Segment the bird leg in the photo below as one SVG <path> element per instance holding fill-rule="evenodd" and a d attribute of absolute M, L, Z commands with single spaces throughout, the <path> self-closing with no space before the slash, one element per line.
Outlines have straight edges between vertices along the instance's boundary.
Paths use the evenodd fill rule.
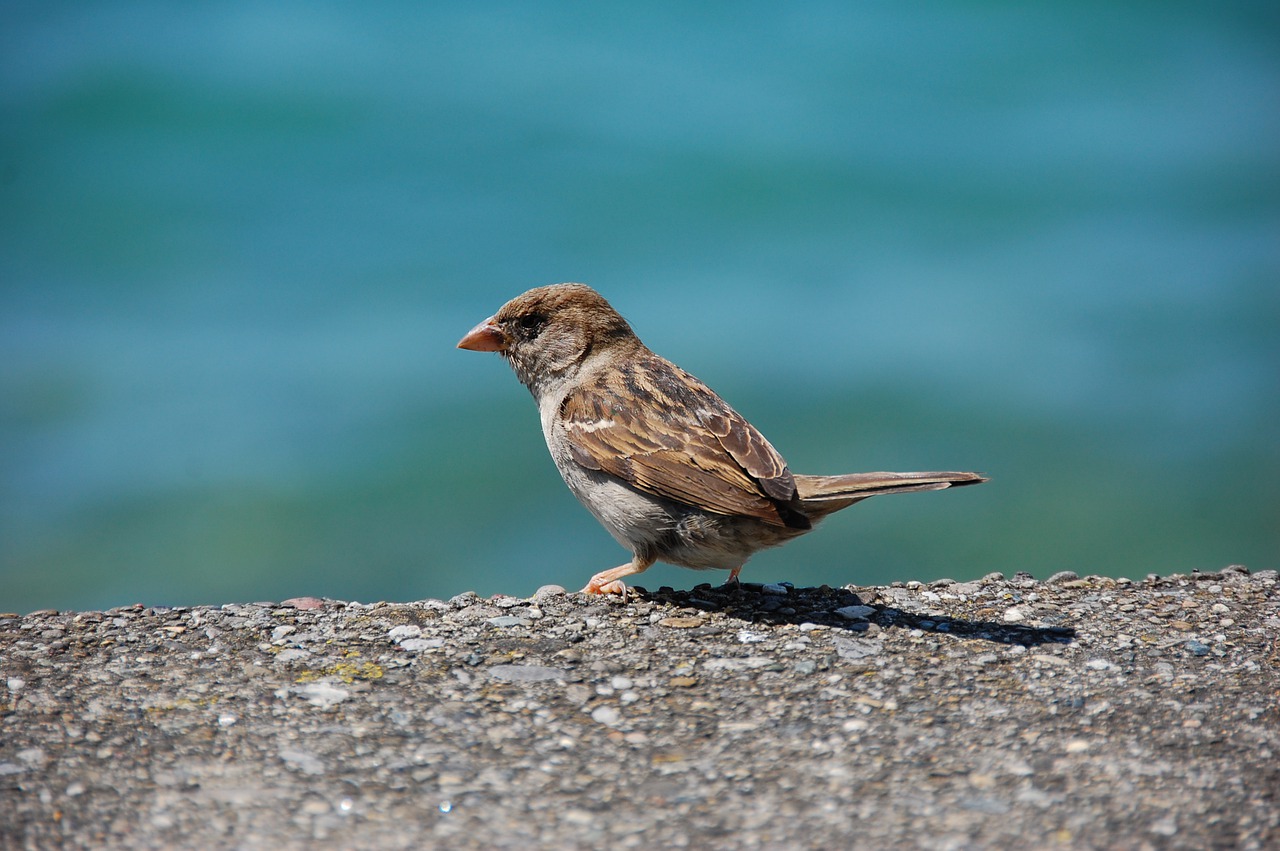
<path fill-rule="evenodd" d="M 739 565 L 732 569 L 729 576 L 724 584 L 727 587 L 735 587 L 740 584 L 738 577 L 743 565 Z"/>
<path fill-rule="evenodd" d="M 600 572 L 593 576 L 581 593 L 593 595 L 615 594 L 625 596 L 627 588 L 620 578 L 627 576 L 641 573 L 649 568 L 655 560 L 651 558 L 646 558 L 636 555 L 631 562 L 612 569 Z"/>

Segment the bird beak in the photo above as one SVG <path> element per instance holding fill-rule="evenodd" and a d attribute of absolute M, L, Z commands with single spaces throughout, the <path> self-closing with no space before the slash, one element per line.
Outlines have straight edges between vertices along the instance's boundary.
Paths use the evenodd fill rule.
<path fill-rule="evenodd" d="M 496 324 L 492 316 L 473 328 L 458 342 L 457 347 L 461 349 L 486 352 L 498 352 L 505 351 L 508 347 L 509 341 L 506 335 Z"/>

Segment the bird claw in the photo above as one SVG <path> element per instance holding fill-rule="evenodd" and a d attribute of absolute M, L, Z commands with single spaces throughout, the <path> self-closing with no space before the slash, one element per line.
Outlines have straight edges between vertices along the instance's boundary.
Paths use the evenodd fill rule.
<path fill-rule="evenodd" d="M 588 595 L 617 595 L 623 597 L 627 596 L 628 588 L 621 580 L 603 581 L 594 578 L 579 592 Z"/>

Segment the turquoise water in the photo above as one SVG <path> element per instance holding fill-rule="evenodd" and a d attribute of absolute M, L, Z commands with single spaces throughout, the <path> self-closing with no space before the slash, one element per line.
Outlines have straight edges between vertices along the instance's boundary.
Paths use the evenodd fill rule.
<path fill-rule="evenodd" d="M 952 468 L 985 470 L 994 480 L 978 489 L 878 499 L 831 518 L 817 533 L 752 561 L 744 579 L 835 584 L 1062 570 L 1123 575 L 1280 564 L 1280 17 L 1273 4 L 929 4 L 605 8 L 563 3 L 424 8 L 419 5 L 114 3 L 8 5 L 0 50 L 0 610 L 266 600 L 309 594 L 364 600 L 529 592 L 550 581 L 573 587 L 626 557 L 566 491 L 545 454 L 532 401 L 498 358 L 454 350 L 457 338 L 509 297 L 535 284 L 582 279 L 609 297 L 651 346 L 702 377 L 761 428 L 799 472 Z M 690 584 L 722 576 L 658 567 L 641 584 Z"/>

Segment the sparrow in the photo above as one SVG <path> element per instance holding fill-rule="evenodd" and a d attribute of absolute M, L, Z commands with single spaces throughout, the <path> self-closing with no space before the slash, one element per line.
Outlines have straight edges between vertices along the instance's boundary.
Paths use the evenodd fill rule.
<path fill-rule="evenodd" d="M 702 381 L 646 347 L 625 320 L 600 294 L 582 283 L 565 283 L 534 288 L 505 303 L 494 315 L 475 326 L 456 345 L 465 350 L 500 353 L 536 400 L 549 453 L 570 491 L 633 557 L 629 563 L 594 574 L 582 593 L 626 595 L 623 578 L 641 573 L 658 561 L 695 569 L 727 569 L 732 584 L 751 555 L 802 535 L 829 514 L 874 495 L 938 490 L 988 481 L 977 472 L 880 472 L 827 475 L 795 475 L 764 436 Z"/>

